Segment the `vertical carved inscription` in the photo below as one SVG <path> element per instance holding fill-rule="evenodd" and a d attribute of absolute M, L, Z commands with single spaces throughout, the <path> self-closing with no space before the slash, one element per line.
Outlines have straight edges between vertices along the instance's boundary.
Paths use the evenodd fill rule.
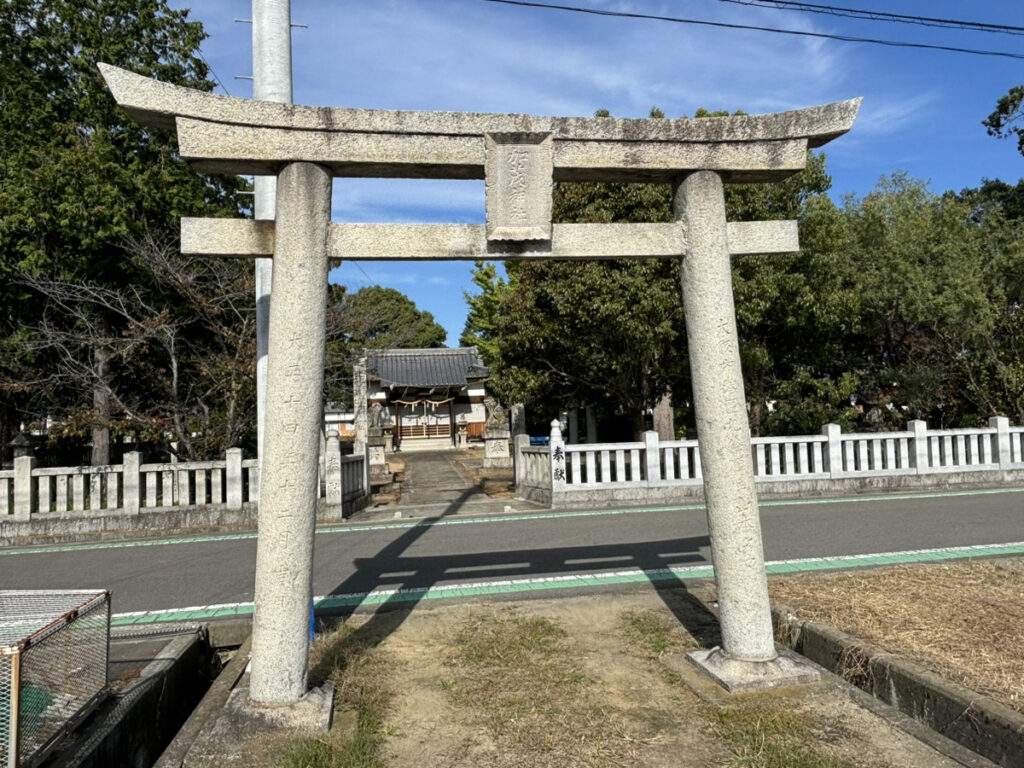
<path fill-rule="evenodd" d="M 527 184 L 527 175 L 529 171 L 530 157 L 529 153 L 522 148 L 514 145 L 508 149 L 506 161 L 507 179 L 507 193 L 510 203 L 510 211 L 508 212 L 509 224 L 514 227 L 529 226 L 526 198 L 528 193 Z"/>
<path fill-rule="evenodd" d="M 547 133 L 492 133 L 485 136 L 486 205 L 488 240 L 522 241 L 549 240 L 551 236 L 551 190 L 553 163 L 551 134 Z"/>

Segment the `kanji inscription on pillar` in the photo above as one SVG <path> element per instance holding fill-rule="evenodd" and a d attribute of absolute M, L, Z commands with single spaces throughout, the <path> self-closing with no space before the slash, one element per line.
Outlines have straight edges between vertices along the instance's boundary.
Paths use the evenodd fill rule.
<path fill-rule="evenodd" d="M 485 137 L 486 196 L 487 240 L 535 241 L 551 239 L 553 147 L 551 133 L 487 133 Z"/>

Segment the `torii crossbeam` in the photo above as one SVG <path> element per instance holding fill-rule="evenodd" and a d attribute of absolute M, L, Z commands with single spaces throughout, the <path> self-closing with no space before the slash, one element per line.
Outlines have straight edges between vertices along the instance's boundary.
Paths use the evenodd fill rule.
<path fill-rule="evenodd" d="M 261 488 L 250 699 L 258 704 L 291 704 L 305 693 L 316 490 L 316 460 L 323 379 L 326 282 L 329 259 L 515 259 L 682 258 L 682 284 L 699 443 L 722 630 L 722 647 L 690 655 L 696 664 L 730 690 L 803 682 L 817 675 L 777 655 L 773 639 L 734 310 L 729 256 L 798 250 L 796 221 L 726 223 L 723 184 L 782 180 L 805 167 L 807 149 L 820 146 L 851 129 L 861 99 L 769 115 L 669 120 L 543 117 L 519 115 L 316 108 L 239 99 L 172 86 L 106 65 L 99 65 L 111 91 L 126 112 L 144 125 L 177 129 L 181 156 L 202 173 L 278 175 L 276 221 L 182 219 L 182 246 L 185 253 L 274 258 L 265 447 Z M 331 189 L 333 176 L 485 179 L 486 225 L 331 224 Z M 674 184 L 675 222 L 667 224 L 551 224 L 553 181 L 654 181 Z"/>

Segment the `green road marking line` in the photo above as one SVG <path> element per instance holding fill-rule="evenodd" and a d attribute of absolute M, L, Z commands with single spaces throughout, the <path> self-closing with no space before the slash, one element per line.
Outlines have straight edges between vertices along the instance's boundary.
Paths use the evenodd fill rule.
<path fill-rule="evenodd" d="M 490 582 L 460 583 L 315 597 L 316 609 L 322 612 L 333 609 L 400 603 L 415 603 L 425 600 L 467 598 L 564 589 L 585 589 L 648 582 L 654 583 L 709 578 L 715 574 L 710 564 L 644 570 L 640 569 L 502 580 Z M 976 557 L 1016 555 L 1024 554 L 1024 542 L 999 544 L 783 560 L 766 562 L 766 572 L 771 575 L 790 574 L 827 569 L 836 570 L 886 565 L 940 561 Z M 117 626 L 251 616 L 254 604 L 248 602 L 115 614 L 110 624 Z"/>
<path fill-rule="evenodd" d="M 315 531 L 317 535 L 468 525 L 539 520 L 555 520 L 576 518 L 704 510 L 704 503 L 678 505 L 637 507 L 614 509 L 569 510 L 492 515 L 476 517 L 426 518 L 406 521 L 322 526 Z M 257 532 L 249 532 L 160 539 L 145 539 L 19 547 L 0 547 L 0 556 L 43 554 L 63 552 L 191 544 L 256 539 Z M 769 500 L 759 502 L 759 507 L 841 504 L 863 502 L 895 502 L 910 500 L 998 494 L 1024 493 L 1024 488 L 985 489 L 811 499 Z"/>

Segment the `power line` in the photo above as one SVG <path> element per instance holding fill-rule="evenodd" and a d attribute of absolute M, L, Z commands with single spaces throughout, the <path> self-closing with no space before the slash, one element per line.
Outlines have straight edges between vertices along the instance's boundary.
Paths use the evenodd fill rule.
<path fill-rule="evenodd" d="M 718 1 L 749 6 L 761 6 L 770 5 L 780 10 L 789 10 L 859 19 L 918 25 L 939 28 L 953 28 L 971 31 L 1017 35 L 1024 35 L 1024 27 L 966 20 L 950 19 L 900 14 L 887 12 L 848 8 L 789 0 L 720 0 Z"/>
<path fill-rule="evenodd" d="M 367 274 L 358 261 L 352 260 L 344 261 L 343 264 L 351 264 L 357 267 L 358 270 L 363 274 L 367 281 L 368 285 L 374 285 L 379 284 L 375 281 Z"/>
<path fill-rule="evenodd" d="M 558 10 L 601 16 L 661 21 L 733 29 L 748 30 L 857 43 L 865 43 L 892 47 L 921 49 L 961 53 L 974 55 L 1000 57 L 1024 60 L 1024 54 L 1001 51 L 995 51 L 929 44 L 851 36 L 741 24 L 625 12 L 602 10 L 590 8 L 535 2 L 524 0 L 479 0 L 479 1 L 517 6 Z"/>
<path fill-rule="evenodd" d="M 210 72 L 213 76 L 216 83 L 224 90 L 225 94 L 230 95 L 230 93 L 201 51 L 199 51 L 199 56 L 206 65 Z"/>

